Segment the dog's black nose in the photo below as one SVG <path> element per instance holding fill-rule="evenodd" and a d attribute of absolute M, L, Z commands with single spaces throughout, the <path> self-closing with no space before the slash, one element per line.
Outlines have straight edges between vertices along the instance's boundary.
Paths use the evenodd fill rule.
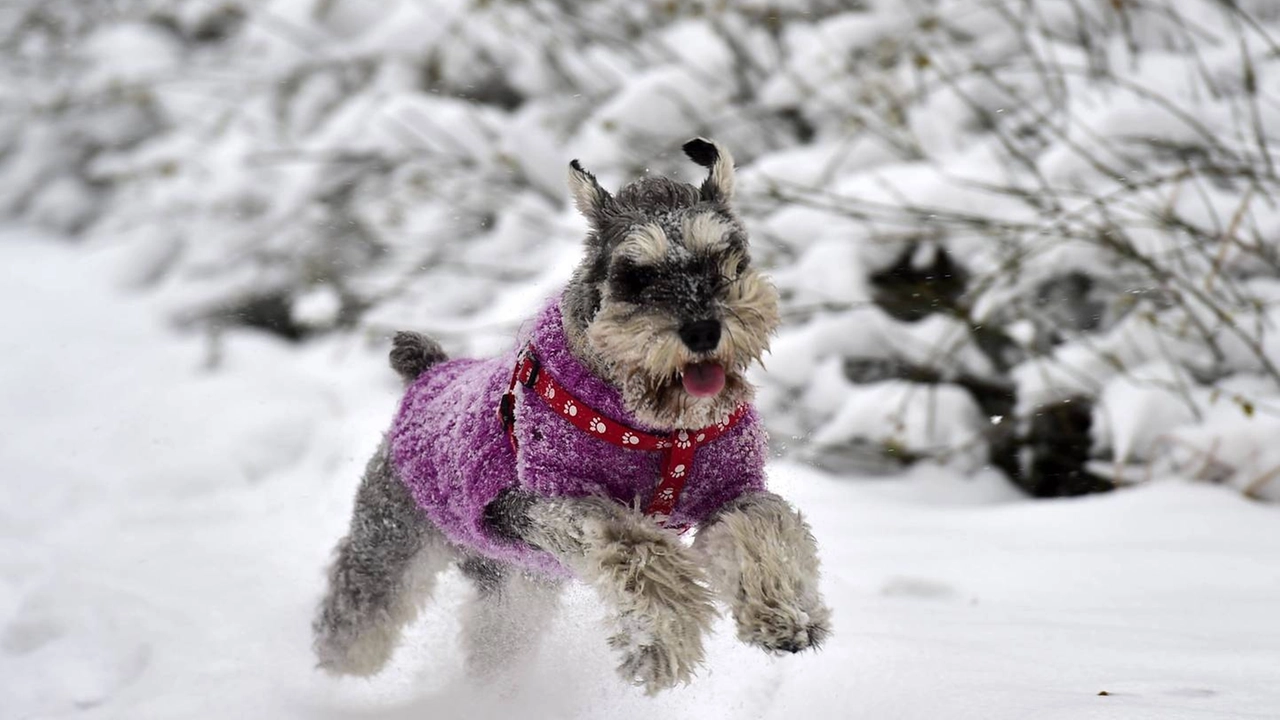
<path fill-rule="evenodd" d="M 721 334 L 721 326 L 718 320 L 712 319 L 705 319 L 684 324 L 679 330 L 679 334 L 683 342 L 694 352 L 707 352 L 715 349 L 719 342 Z"/>

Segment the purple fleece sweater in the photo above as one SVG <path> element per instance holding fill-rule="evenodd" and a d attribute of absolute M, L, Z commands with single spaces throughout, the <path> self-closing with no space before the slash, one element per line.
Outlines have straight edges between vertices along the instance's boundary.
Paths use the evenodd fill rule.
<path fill-rule="evenodd" d="M 625 410 L 619 390 L 590 372 L 569 350 L 562 324 L 558 298 L 553 299 L 521 333 L 516 347 L 496 359 L 454 359 L 431 367 L 408 388 L 389 434 L 392 462 L 418 504 L 453 543 L 493 558 L 516 563 L 530 569 L 561 576 L 569 574 L 552 556 L 526 545 L 491 535 L 483 523 L 483 509 L 504 489 L 517 487 L 546 496 L 604 495 L 624 504 L 645 507 L 660 478 L 661 453 L 622 448 L 577 429 L 535 395 L 518 386 L 515 413 L 519 453 L 514 452 L 496 412 L 502 395 L 506 392 L 519 351 L 532 341 L 543 369 L 582 402 L 619 423 L 653 433 Z M 696 451 L 691 472 L 671 519 L 676 525 L 696 525 L 725 503 L 745 492 L 764 489 L 768 439 L 754 409 L 749 409 L 727 433 Z"/>

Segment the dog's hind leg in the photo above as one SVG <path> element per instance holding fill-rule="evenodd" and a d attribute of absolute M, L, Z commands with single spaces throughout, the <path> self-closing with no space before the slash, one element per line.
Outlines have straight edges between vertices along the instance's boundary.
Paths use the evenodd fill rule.
<path fill-rule="evenodd" d="M 459 564 L 463 574 L 471 579 L 476 588 L 476 596 L 464 606 L 462 622 L 463 642 L 468 675 L 480 679 L 487 679 L 514 665 L 534 650 L 541 633 L 557 609 L 562 583 L 554 579 L 534 577 L 502 563 L 479 557 L 471 557 Z"/>
<path fill-rule="evenodd" d="M 548 498 L 509 490 L 491 504 L 487 516 L 493 529 L 548 552 L 594 588 L 615 614 L 617 629 L 608 642 L 623 655 L 618 671 L 627 681 L 644 686 L 650 694 L 688 681 L 703 658 L 703 639 L 716 613 L 702 570 L 677 536 L 638 512 L 603 498 Z"/>
<path fill-rule="evenodd" d="M 830 611 L 823 602 L 818 587 L 820 573 L 815 541 L 807 524 L 799 513 L 779 496 L 768 492 L 752 492 L 727 503 L 698 531 L 693 547 L 720 595 L 729 606 L 737 625 L 739 639 L 772 652 L 794 652 L 817 647 L 830 633 Z"/>
<path fill-rule="evenodd" d="M 380 670 L 393 652 L 405 624 L 412 620 L 431 592 L 437 576 L 453 558 L 453 552 L 439 531 L 425 518 L 392 468 L 385 443 L 368 465 L 358 491 L 349 533 L 338 543 L 328 575 L 328 589 L 313 624 L 315 651 L 321 668 L 338 674 L 371 675 Z"/>

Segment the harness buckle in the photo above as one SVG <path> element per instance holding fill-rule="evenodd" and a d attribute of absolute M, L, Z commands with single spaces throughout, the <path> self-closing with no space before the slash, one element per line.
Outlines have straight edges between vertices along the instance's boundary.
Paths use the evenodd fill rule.
<path fill-rule="evenodd" d="M 524 361 L 528 364 L 529 368 L 528 377 L 520 381 L 528 389 L 534 389 L 536 385 L 541 369 L 541 364 L 537 357 L 530 352 L 526 352 Z"/>
<path fill-rule="evenodd" d="M 511 432 L 514 426 L 515 420 L 514 410 L 515 402 L 515 396 L 511 393 L 506 393 L 501 397 L 498 410 L 498 414 L 506 431 Z"/>

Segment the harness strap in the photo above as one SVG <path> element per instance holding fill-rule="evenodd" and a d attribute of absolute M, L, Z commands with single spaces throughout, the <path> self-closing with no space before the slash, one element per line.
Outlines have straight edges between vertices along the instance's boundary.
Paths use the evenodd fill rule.
<path fill-rule="evenodd" d="M 519 451 L 515 430 L 516 386 L 520 385 L 537 395 L 549 407 L 581 431 L 620 447 L 633 450 L 662 452 L 662 473 L 645 512 L 665 523 L 675 509 L 692 468 L 695 450 L 713 441 L 736 424 L 746 412 L 746 406 L 740 406 L 724 422 L 698 430 L 677 430 L 668 434 L 658 435 L 631 428 L 611 419 L 577 399 L 547 373 L 543 371 L 531 344 L 521 354 L 513 371 L 508 390 L 499 401 L 498 413 L 514 450 Z"/>

